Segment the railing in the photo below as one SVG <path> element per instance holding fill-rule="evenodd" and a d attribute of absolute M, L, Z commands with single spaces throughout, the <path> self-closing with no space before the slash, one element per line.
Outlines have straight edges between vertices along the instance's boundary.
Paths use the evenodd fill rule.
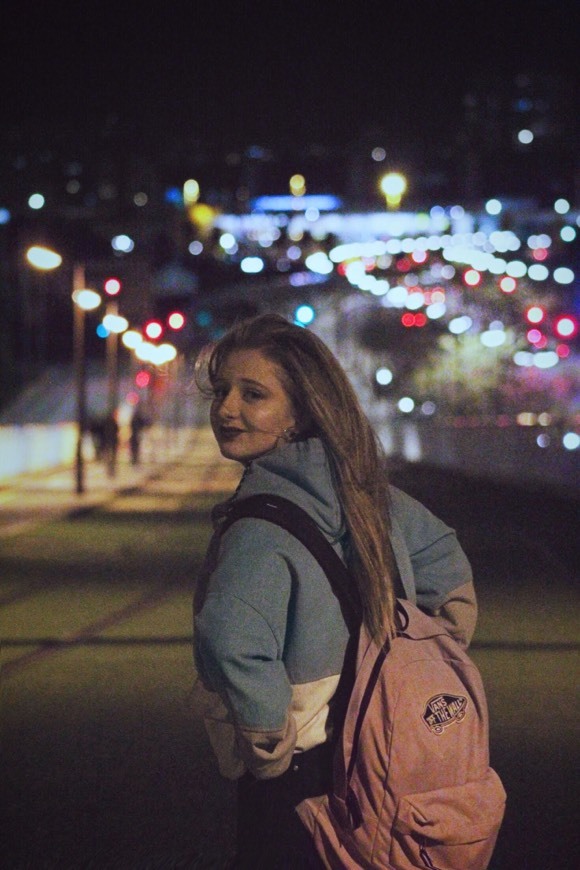
<path fill-rule="evenodd" d="M 580 498 L 580 450 L 567 450 L 562 446 L 561 433 L 541 426 L 501 425 L 477 418 L 459 418 L 447 424 L 427 421 L 406 421 L 396 417 L 394 420 L 377 424 L 376 428 L 388 454 L 412 463 L 417 462 L 454 469 L 468 475 L 553 490 L 574 498 Z"/>

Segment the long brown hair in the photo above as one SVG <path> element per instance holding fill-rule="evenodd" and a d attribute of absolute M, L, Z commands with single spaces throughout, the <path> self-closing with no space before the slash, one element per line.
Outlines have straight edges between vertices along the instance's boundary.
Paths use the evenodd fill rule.
<path fill-rule="evenodd" d="M 390 541 L 389 496 L 385 454 L 376 435 L 362 409 L 355 392 L 344 370 L 324 342 L 311 331 L 292 324 L 279 315 L 265 314 L 237 323 L 216 343 L 201 354 L 196 365 L 196 380 L 202 392 L 209 396 L 224 361 L 233 350 L 258 350 L 279 368 L 296 416 L 299 437 L 319 436 L 325 444 L 330 455 L 337 488 L 350 536 L 349 568 L 356 581 L 362 609 L 362 618 L 369 633 L 378 641 L 393 636 L 395 631 L 394 562 Z"/>

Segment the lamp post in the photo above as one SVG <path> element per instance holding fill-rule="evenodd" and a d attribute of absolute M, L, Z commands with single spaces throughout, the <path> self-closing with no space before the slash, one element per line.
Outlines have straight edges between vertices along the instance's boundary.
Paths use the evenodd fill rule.
<path fill-rule="evenodd" d="M 98 307 L 101 302 L 101 297 L 95 291 L 84 288 L 84 266 L 77 264 L 73 270 L 73 291 L 72 295 L 74 312 L 73 329 L 73 364 L 75 375 L 77 407 L 76 419 L 77 427 L 75 462 L 75 488 L 78 495 L 85 492 L 83 442 L 87 422 L 86 403 L 86 366 L 85 343 L 85 313 Z"/>
<path fill-rule="evenodd" d="M 380 186 L 381 190 L 385 196 L 387 209 L 398 209 L 400 205 L 402 197 L 407 188 L 407 182 L 405 177 L 401 174 L 397 172 L 391 172 L 384 175 L 380 182 Z"/>
<path fill-rule="evenodd" d="M 84 287 L 85 279 L 84 267 L 77 263 L 73 268 L 73 364 L 76 388 L 76 418 L 77 430 L 75 460 L 75 490 L 79 495 L 85 492 L 84 473 L 83 438 L 86 427 L 86 370 L 85 347 L 85 312 L 97 308 L 101 301 L 99 294 Z M 57 268 L 62 264 L 62 257 L 56 252 L 42 246 L 31 246 L 26 253 L 26 259 L 34 268 L 47 271 Z"/>
<path fill-rule="evenodd" d="M 118 360 L 119 342 L 119 335 L 127 330 L 129 324 L 127 320 L 118 314 L 118 303 L 110 299 L 107 303 L 106 313 L 103 319 L 103 324 L 107 330 L 107 358 L 108 394 L 107 423 L 109 430 L 109 438 L 107 462 L 107 472 L 109 477 L 114 477 L 116 473 L 117 443 L 117 437 L 116 415 L 118 402 L 119 384 L 119 364 Z"/>

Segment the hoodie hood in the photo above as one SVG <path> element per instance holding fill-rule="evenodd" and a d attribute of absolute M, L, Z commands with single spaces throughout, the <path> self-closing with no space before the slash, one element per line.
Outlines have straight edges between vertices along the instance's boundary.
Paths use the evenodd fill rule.
<path fill-rule="evenodd" d="M 332 539 L 338 539 L 344 532 L 343 517 L 336 492 L 330 460 L 323 443 L 318 437 L 284 445 L 252 461 L 247 467 L 235 498 L 237 500 L 256 494 L 275 494 L 291 500 L 307 512 L 314 520 L 325 535 Z"/>

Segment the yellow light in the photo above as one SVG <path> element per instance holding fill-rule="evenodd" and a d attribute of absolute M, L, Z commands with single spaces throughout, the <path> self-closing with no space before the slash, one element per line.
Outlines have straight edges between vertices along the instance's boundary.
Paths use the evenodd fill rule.
<path fill-rule="evenodd" d="M 297 196 L 304 196 L 306 189 L 306 184 L 304 176 L 300 174 L 294 174 L 289 181 L 290 190 L 292 195 Z"/>
<path fill-rule="evenodd" d="M 103 319 L 103 326 L 109 331 L 118 334 L 125 332 L 129 326 L 127 319 L 121 316 L 113 314 L 107 314 Z"/>
<path fill-rule="evenodd" d="M 192 223 L 196 225 L 201 232 L 208 232 L 213 226 L 215 219 L 217 216 L 217 210 L 204 203 L 197 203 L 188 207 L 188 215 Z"/>
<path fill-rule="evenodd" d="M 135 330 L 129 330 L 124 333 L 121 340 L 126 347 L 130 349 L 134 349 L 142 343 L 143 339 L 142 335 Z"/>
<path fill-rule="evenodd" d="M 135 347 L 135 356 L 140 360 L 144 362 L 151 362 L 155 350 L 155 346 L 150 342 L 144 340 Z"/>
<path fill-rule="evenodd" d="M 175 347 L 167 342 L 160 345 L 155 345 L 144 340 L 139 346 L 135 348 L 135 354 L 140 361 L 149 362 L 155 365 L 160 366 L 172 361 L 177 355 L 177 351 Z"/>
<path fill-rule="evenodd" d="M 391 172 L 382 177 L 380 184 L 381 190 L 385 196 L 388 208 L 396 208 L 400 205 L 401 199 L 407 188 L 407 182 L 405 178 L 402 174 L 395 172 Z"/>
<path fill-rule="evenodd" d="M 87 311 L 96 309 L 100 304 L 102 300 L 98 293 L 90 289 L 82 288 L 83 289 L 78 289 L 73 292 L 72 297 L 75 304 L 80 308 Z"/>
<path fill-rule="evenodd" d="M 28 261 L 33 267 L 44 270 L 51 270 L 61 265 L 62 261 L 62 257 L 57 253 L 49 249 L 42 246 L 32 246 L 26 253 L 26 257 Z"/>
<path fill-rule="evenodd" d="M 194 179 L 188 179 L 183 186 L 183 197 L 185 205 L 193 205 L 198 201 L 200 194 L 200 187 L 198 182 Z"/>
<path fill-rule="evenodd" d="M 164 343 L 163 344 L 156 346 L 153 361 L 155 365 L 162 365 L 175 359 L 177 355 L 177 350 L 172 344 Z"/>

